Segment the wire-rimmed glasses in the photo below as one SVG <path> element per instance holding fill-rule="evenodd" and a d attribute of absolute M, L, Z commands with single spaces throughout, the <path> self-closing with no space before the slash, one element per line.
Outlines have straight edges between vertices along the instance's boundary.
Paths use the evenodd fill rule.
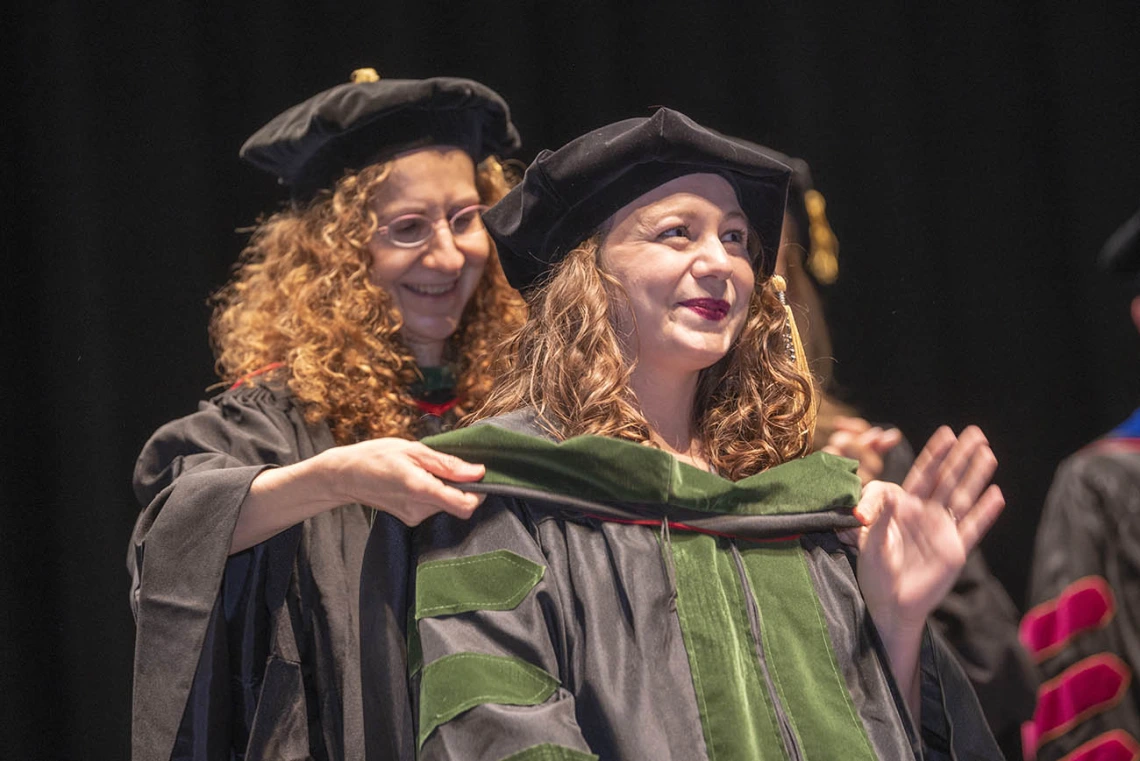
<path fill-rule="evenodd" d="M 412 213 L 399 216 L 377 229 L 377 234 L 383 235 L 392 245 L 403 248 L 416 248 L 431 240 L 439 223 L 446 221 L 453 237 L 460 238 L 485 231 L 480 217 L 487 209 L 487 205 L 477 204 L 457 210 L 448 220 L 435 220 L 423 214 Z"/>

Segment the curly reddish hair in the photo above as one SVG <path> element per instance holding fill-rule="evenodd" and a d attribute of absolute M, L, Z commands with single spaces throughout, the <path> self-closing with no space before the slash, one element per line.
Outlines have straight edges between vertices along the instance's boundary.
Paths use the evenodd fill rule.
<path fill-rule="evenodd" d="M 525 407 L 534 408 L 539 424 L 558 440 L 588 433 L 653 445 L 648 424 L 629 382 L 635 364 L 624 357 L 614 327 L 612 299 L 625 294 L 619 282 L 603 271 L 598 260 L 602 237 L 600 232 L 578 246 L 553 267 L 549 280 L 526 296 L 530 314 L 522 328 L 499 348 L 497 359 L 504 373 L 474 418 L 492 417 Z M 719 473 L 734 481 L 811 452 L 815 399 L 814 384 L 789 355 L 785 329 L 786 313 L 768 277 L 757 277 L 744 327 L 725 357 L 699 373 L 692 423 L 704 452 Z"/>
<path fill-rule="evenodd" d="M 283 366 L 278 375 L 301 404 L 309 423 L 327 422 L 337 442 L 343 444 L 378 437 L 414 438 L 421 415 L 408 391 L 420 376 L 412 353 L 400 336 L 402 318 L 387 292 L 370 281 L 371 254 L 367 246 L 379 224 L 369 204 L 390 173 L 390 163 L 380 163 L 343 177 L 331 192 L 323 192 L 307 205 L 283 210 L 260 222 L 235 267 L 234 277 L 214 297 L 210 333 L 218 374 L 225 384 L 244 379 L 261 383 L 250 375 L 277 362 Z M 485 269 L 446 351 L 456 362 L 460 414 L 479 405 L 492 388 L 491 347 L 522 324 L 526 308 L 516 292 L 508 285 L 492 245 Z M 475 180 L 481 202 L 491 205 L 510 188 L 501 164 L 492 156 L 477 166 Z"/>

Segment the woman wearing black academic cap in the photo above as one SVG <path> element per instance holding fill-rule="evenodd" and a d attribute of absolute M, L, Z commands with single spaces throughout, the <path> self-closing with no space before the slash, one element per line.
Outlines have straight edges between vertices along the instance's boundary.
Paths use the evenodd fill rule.
<path fill-rule="evenodd" d="M 980 430 L 938 431 L 902 486 L 876 483 L 861 491 L 854 462 L 825 453 L 810 455 L 815 393 L 773 270 L 790 170 L 753 146 L 703 128 L 677 112 L 661 108 L 654 116 L 607 125 L 535 160 L 524 180 L 486 216 L 509 278 L 528 297 L 529 320 L 506 347 L 508 368 L 481 412 L 489 422 L 428 439 L 430 446 L 486 464 L 484 480 L 461 487 L 491 494 L 470 523 L 439 515 L 416 529 L 408 646 L 421 759 L 808 759 L 1001 758 L 964 675 L 924 622 L 1004 503 L 990 482 L 996 462 Z M 383 636 L 366 626 L 362 642 L 371 649 Z M 366 731 L 383 716 L 366 702 Z"/>
<path fill-rule="evenodd" d="M 517 149 L 518 137 L 503 99 L 482 84 L 462 79 L 382 80 L 366 69 L 350 83 L 321 93 L 277 116 L 244 144 L 241 157 L 278 177 L 291 193 L 292 205 L 260 222 L 229 284 L 218 294 L 210 331 L 224 392 L 156 432 L 138 459 L 134 485 L 143 509 L 131 541 L 132 604 L 137 623 L 132 744 L 134 759 L 362 759 L 358 630 L 359 566 L 371 523 L 382 538 L 394 579 L 399 579 L 407 557 L 405 528 L 440 510 L 467 519 L 480 500 L 445 484 L 480 478 L 484 469 L 426 448 L 412 440 L 444 429 L 483 399 L 491 384 L 488 348 L 521 318 L 521 304 L 505 280 L 480 217 L 508 188 L 495 155 Z"/>

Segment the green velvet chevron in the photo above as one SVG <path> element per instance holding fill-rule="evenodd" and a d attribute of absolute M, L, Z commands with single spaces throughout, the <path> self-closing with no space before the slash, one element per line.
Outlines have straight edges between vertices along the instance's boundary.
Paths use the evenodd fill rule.
<path fill-rule="evenodd" d="M 515 608 L 544 575 L 545 568 L 508 550 L 498 550 L 476 555 L 425 562 L 419 565 L 416 572 L 415 620 L 480 610 L 509 610 Z"/>
<path fill-rule="evenodd" d="M 420 689 L 419 728 L 418 741 L 420 748 L 434 729 L 476 706 L 491 703 L 510 705 L 538 705 L 548 699 L 561 683 L 546 671 L 519 658 L 475 653 L 456 653 L 436 660 L 423 666 Z"/>
<path fill-rule="evenodd" d="M 598 761 L 598 756 L 556 744 L 542 744 L 527 748 L 511 755 L 501 761 Z"/>

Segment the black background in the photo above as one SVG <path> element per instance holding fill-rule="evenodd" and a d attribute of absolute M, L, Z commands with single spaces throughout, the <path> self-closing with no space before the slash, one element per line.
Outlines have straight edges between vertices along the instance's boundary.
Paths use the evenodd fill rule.
<path fill-rule="evenodd" d="M 271 179 L 238 162 L 236 149 L 251 132 L 281 110 L 371 64 L 390 77 L 469 76 L 493 86 L 511 103 L 524 141 L 523 160 L 603 123 L 668 104 L 709 125 L 809 159 L 841 243 L 841 278 L 829 298 L 839 378 L 870 417 L 896 422 L 917 445 L 941 422 L 981 424 L 994 445 L 1009 506 L 983 546 L 992 565 L 1020 604 L 1043 495 L 1058 459 L 1122 420 L 1140 398 L 1140 339 L 1090 263 L 1105 237 L 1140 204 L 1140 12 L 1134 2 L 876 2 L 612 3 L 407 1 L 339 4 L 311 0 L 279 3 L 141 3 L 135 8 L 48 1 L 4 10 L 3 221 L 2 327 L 3 473 L 1 482 L 0 756 L 7 758 L 117 759 L 127 757 L 133 629 L 127 601 L 126 545 L 138 509 L 129 486 L 134 459 L 149 433 L 167 419 L 190 412 L 214 377 L 206 337 L 207 295 L 223 283 L 244 238 L 237 231 L 283 200 Z"/>

